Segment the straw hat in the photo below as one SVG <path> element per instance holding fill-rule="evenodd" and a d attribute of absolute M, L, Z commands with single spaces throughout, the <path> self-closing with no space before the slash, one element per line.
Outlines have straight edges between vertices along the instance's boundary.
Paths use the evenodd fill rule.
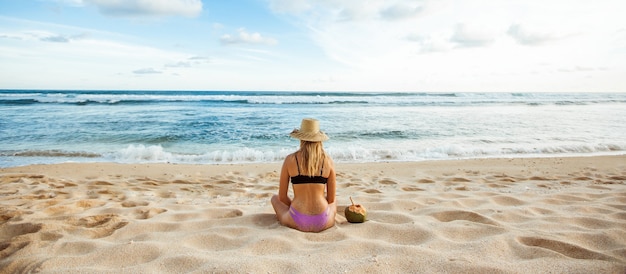
<path fill-rule="evenodd" d="M 294 129 L 290 134 L 291 137 L 302 140 L 306 141 L 315 142 L 319 142 L 328 140 L 329 138 L 324 132 L 320 131 L 319 125 L 319 121 L 315 119 L 310 118 L 306 118 L 302 120 L 300 129 Z"/>

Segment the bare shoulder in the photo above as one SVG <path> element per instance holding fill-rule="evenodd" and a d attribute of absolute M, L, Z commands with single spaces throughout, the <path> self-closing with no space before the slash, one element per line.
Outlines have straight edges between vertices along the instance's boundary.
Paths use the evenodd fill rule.
<path fill-rule="evenodd" d="M 326 155 L 326 159 L 329 164 L 334 164 L 334 162 L 332 158 L 333 157 L 331 157 L 328 155 Z"/>
<path fill-rule="evenodd" d="M 293 153 L 292 153 L 286 156 L 284 162 L 285 160 L 285 163 L 291 162 L 295 162 L 296 152 L 295 152 Z"/>
<path fill-rule="evenodd" d="M 332 158 L 330 156 L 326 155 L 326 159 L 327 167 L 328 165 L 329 169 L 333 169 L 334 171 L 334 162 Z"/>
<path fill-rule="evenodd" d="M 283 169 L 287 170 L 289 174 L 294 174 L 294 173 L 297 168 L 295 157 L 295 153 L 293 153 L 286 156 L 283 163 Z"/>

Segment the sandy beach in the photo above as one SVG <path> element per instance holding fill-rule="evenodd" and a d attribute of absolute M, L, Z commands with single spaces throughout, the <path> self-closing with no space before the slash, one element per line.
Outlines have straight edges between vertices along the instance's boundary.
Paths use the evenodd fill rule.
<path fill-rule="evenodd" d="M 210 165 L 79 163 L 40 165 L 0 169 L 0 273 L 210 273 L 214 272 L 237 273 L 626 273 L 626 156 L 453 160 L 420 162 L 337 164 L 338 204 L 337 226 L 320 233 L 305 233 L 279 226 L 268 199 L 277 192 L 280 164 Z M 369 221 L 362 224 L 348 224 L 342 212 L 350 202 L 349 196 L 368 210 Z"/>

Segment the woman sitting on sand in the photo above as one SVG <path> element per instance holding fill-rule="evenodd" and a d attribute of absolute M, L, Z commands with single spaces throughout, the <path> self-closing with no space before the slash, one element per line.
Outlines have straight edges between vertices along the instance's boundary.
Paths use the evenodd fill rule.
<path fill-rule="evenodd" d="M 286 157 L 283 164 L 280 177 L 279 193 L 270 199 L 280 224 L 306 232 L 320 232 L 334 225 L 337 208 L 335 203 L 336 183 L 336 176 L 332 159 L 324 151 L 322 141 L 328 140 L 328 136 L 319 129 L 319 121 L 307 118 L 302 120 L 300 129 L 292 131 L 290 136 L 300 140 L 300 149 Z M 290 179 L 293 186 L 293 201 L 288 195 L 289 183 Z"/>

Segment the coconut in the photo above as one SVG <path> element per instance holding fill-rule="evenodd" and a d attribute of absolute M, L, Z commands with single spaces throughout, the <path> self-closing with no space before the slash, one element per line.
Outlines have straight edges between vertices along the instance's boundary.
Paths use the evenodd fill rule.
<path fill-rule="evenodd" d="M 344 212 L 345 214 L 346 219 L 351 223 L 362 223 L 366 221 L 367 217 L 367 212 L 365 208 L 359 204 L 354 204 L 354 202 L 350 196 L 350 199 L 352 203 L 353 204 L 347 207 L 346 207 Z"/>

